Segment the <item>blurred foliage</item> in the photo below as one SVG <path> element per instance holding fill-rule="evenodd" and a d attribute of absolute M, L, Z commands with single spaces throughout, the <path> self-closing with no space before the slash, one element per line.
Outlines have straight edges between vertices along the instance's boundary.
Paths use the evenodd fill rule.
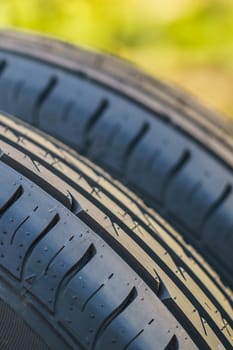
<path fill-rule="evenodd" d="M 151 73 L 185 88 L 197 95 L 219 109 L 233 116 L 233 0 L 77 0 L 0 0 L 0 27 L 12 27 L 38 31 L 76 43 L 97 48 L 123 57 L 139 65 Z"/>

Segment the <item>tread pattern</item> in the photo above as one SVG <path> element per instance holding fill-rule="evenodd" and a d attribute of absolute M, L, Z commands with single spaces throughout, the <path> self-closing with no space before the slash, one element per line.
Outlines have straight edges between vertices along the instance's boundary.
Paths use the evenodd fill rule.
<path fill-rule="evenodd" d="M 233 140 L 230 125 L 225 127 L 205 109 L 196 104 L 188 97 L 154 80 L 111 58 L 107 58 L 69 47 L 64 44 L 44 39 L 35 39 L 1 31 L 0 56 L 0 108 L 50 133 L 86 155 L 134 190 L 149 205 L 155 208 L 182 233 L 185 239 L 200 251 L 222 277 L 225 284 L 233 287 L 231 256 L 233 244 L 232 228 L 233 224 L 232 213 L 233 193 L 227 189 L 232 187 L 232 168 L 233 164 L 232 151 Z M 57 63 L 57 48 L 62 62 Z M 18 41 L 22 43 L 23 51 L 19 46 Z M 76 63 L 78 68 L 72 68 Z M 41 47 L 40 53 L 36 50 Z M 115 67 L 114 73 L 111 65 Z"/>
<path fill-rule="evenodd" d="M 4 272 L 7 269 L 15 279 L 11 283 L 16 289 L 23 288 L 33 297 L 33 305 L 48 318 L 59 334 L 63 334 L 64 339 L 81 349 L 154 349 L 155 340 L 158 348 L 194 348 L 193 340 L 197 348 L 230 348 L 232 310 L 231 305 L 232 299 L 230 294 L 205 263 L 192 249 L 188 251 L 180 236 L 168 227 L 163 228 L 156 214 L 135 198 L 127 190 L 123 190 L 103 172 L 81 157 L 65 151 L 60 145 L 53 144 L 19 124 L 5 117 L 1 117 L 0 126 L 0 147 L 3 153 L 13 158 L 18 152 L 26 154 L 32 160 L 47 169 L 48 178 L 51 171 L 78 200 L 80 210 L 74 215 L 71 210 L 44 189 L 43 181 L 31 182 L 35 177 L 21 175 L 16 163 L 7 164 L 0 160 L 2 179 L 7 179 L 1 202 L 1 208 L 7 208 L 0 218 L 1 232 L 5 232 L 0 249 L 3 255 L 2 276 L 9 279 L 9 274 Z M 22 188 L 20 197 L 14 196 L 18 188 Z M 83 320 L 77 328 L 77 319 Z M 18 151 L 12 152 L 13 144 Z M 22 165 L 30 167 L 29 161 Z M 58 323 L 54 324 L 54 316 Z M 34 167 L 29 172 L 36 171 Z"/>
<path fill-rule="evenodd" d="M 13 168 L 1 162 L 1 179 L 5 179 L 6 192 L 15 194 L 8 199 L 3 193 L 3 206 L 5 210 L 0 220 L 1 234 L 1 241 L 0 266 L 9 273 L 33 296 L 51 313 L 55 314 L 61 325 L 77 342 L 83 349 L 108 348 L 109 342 L 119 349 L 123 349 L 128 343 L 132 341 L 145 322 L 149 323 L 151 319 L 156 317 L 158 323 L 155 327 L 163 333 L 162 341 L 166 342 L 167 335 L 164 326 L 164 322 L 171 325 L 170 316 L 165 307 L 156 296 L 134 272 L 95 233 L 52 197 Z M 149 324 L 151 336 L 144 340 L 147 349 L 153 349 L 153 325 Z M 195 348 L 183 330 L 183 335 L 179 334 L 188 347 Z M 37 204 L 32 214 L 22 221 L 22 216 Z M 12 188 L 23 188 L 21 196 L 15 196 L 16 191 L 12 192 Z M 119 331 L 123 324 L 128 324 L 121 337 Z M 177 323 L 173 320 L 172 332 L 176 333 Z M 141 316 L 135 324 L 135 314 Z M 15 236 L 17 230 L 21 231 Z M 110 267 L 107 262 L 111 261 Z"/>

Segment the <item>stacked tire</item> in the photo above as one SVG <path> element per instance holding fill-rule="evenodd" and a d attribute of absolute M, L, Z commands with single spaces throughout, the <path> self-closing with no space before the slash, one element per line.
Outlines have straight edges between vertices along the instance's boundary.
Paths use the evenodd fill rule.
<path fill-rule="evenodd" d="M 183 93 L 145 75 L 134 68 L 111 57 L 84 51 L 54 40 L 2 31 L 0 35 L 0 166 L 1 170 L 0 213 L 0 314 L 0 348 L 8 350 L 17 349 L 147 350 L 162 349 L 230 349 L 232 345 L 232 250 L 233 244 L 232 143 L 232 125 L 215 115 Z"/>

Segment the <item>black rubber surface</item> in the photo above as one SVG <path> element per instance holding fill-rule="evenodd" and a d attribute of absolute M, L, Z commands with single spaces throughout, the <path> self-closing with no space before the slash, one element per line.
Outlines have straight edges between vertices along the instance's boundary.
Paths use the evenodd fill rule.
<path fill-rule="evenodd" d="M 30 327 L 8 306 L 8 304 L 0 299 L 0 349 L 5 350 L 16 350 L 14 349 L 21 350 L 49 350 L 48 346 L 43 341 L 36 333 L 32 331 Z"/>
<path fill-rule="evenodd" d="M 181 232 L 186 241 L 194 246 L 215 269 L 219 273 L 225 284 L 233 286 L 233 266 L 232 261 L 233 239 L 233 209 L 232 176 L 233 156 L 232 150 L 233 140 L 232 125 L 224 122 L 196 103 L 188 96 L 144 75 L 131 67 L 113 58 L 83 51 L 53 40 L 38 38 L 7 32 L 0 32 L 0 109 L 13 114 L 53 135 L 84 154 L 99 164 L 132 189 L 150 206 L 154 208 Z"/>
<path fill-rule="evenodd" d="M 51 141 L 9 117 L 0 116 L 0 186 L 0 310 L 10 315 L 10 323 L 21 318 L 19 329 L 28 328 L 25 332 L 28 341 L 38 341 L 37 349 L 46 349 L 45 343 L 38 344 L 41 337 L 50 349 L 132 350 L 167 349 L 230 349 L 232 341 L 232 297 L 230 292 L 221 282 L 213 271 L 194 249 L 186 245 L 180 235 L 176 232 L 153 210 L 148 208 L 134 195 L 93 164 L 56 141 Z M 5 321 L 0 326 L 0 337 L 15 344 L 18 338 L 18 332 L 7 333 Z"/>

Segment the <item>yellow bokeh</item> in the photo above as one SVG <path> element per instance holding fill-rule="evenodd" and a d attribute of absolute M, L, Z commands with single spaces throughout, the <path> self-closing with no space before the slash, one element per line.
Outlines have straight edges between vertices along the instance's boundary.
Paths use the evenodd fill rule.
<path fill-rule="evenodd" d="M 92 47 L 118 55 L 135 63 L 150 73 L 187 89 L 214 107 L 232 116 L 233 113 L 233 0 L 113 0 L 0 0 L 0 26 L 39 32 L 78 44 Z"/>

